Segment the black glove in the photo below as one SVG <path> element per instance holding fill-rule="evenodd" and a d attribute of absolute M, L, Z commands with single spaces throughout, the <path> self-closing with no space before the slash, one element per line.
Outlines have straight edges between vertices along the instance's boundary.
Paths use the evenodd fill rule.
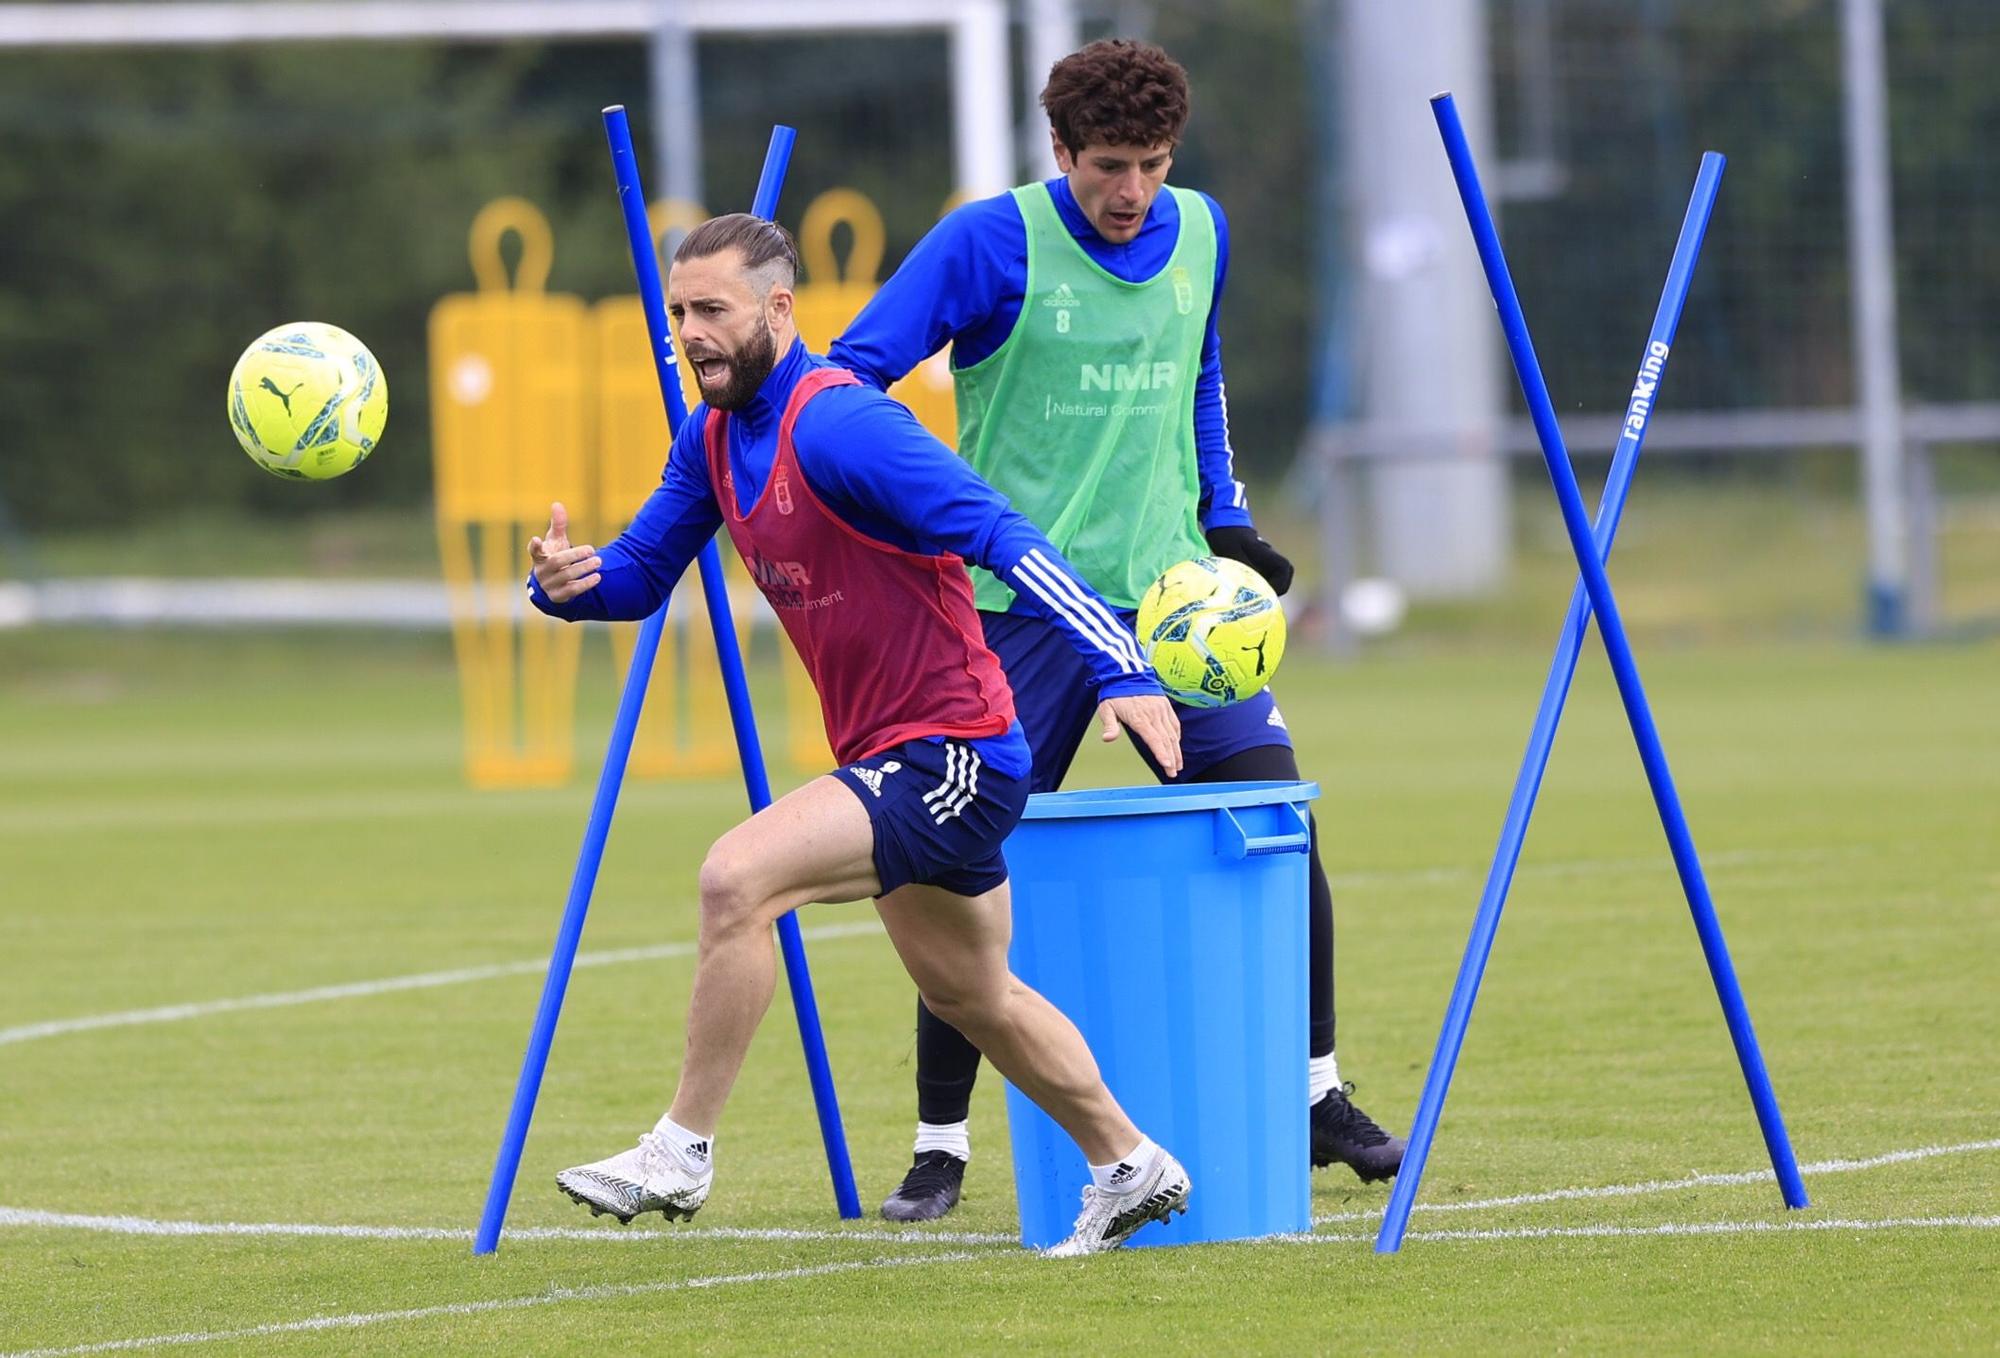
<path fill-rule="evenodd" d="M 1293 581 L 1294 569 L 1293 564 L 1249 525 L 1216 527 L 1206 530 L 1205 536 L 1210 549 L 1215 555 L 1235 560 L 1250 567 L 1266 580 L 1277 595 L 1284 596 Z"/>

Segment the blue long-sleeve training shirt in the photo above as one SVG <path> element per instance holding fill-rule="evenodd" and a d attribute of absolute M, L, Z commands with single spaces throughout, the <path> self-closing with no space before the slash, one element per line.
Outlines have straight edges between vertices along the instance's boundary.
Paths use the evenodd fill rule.
<path fill-rule="evenodd" d="M 831 387 L 806 404 L 794 426 L 793 439 L 800 470 L 818 499 L 858 532 L 901 549 L 929 556 L 949 552 L 994 572 L 1020 593 L 1027 606 L 1063 632 L 1086 661 L 1101 698 L 1162 692 L 1131 633 L 1035 526 L 898 404 L 870 386 Z M 666 600 L 685 569 L 723 522 L 709 477 L 705 437 L 708 409 L 704 402 L 688 414 L 672 445 L 661 481 L 626 529 L 597 553 L 602 563 L 598 586 L 559 605 L 529 576 L 529 596 L 540 611 L 565 620 L 636 620 L 648 616 Z M 755 503 L 774 465 L 781 417 L 798 380 L 813 368 L 831 364 L 796 340 L 745 408 L 728 414 L 728 451 L 738 505 Z"/>
<path fill-rule="evenodd" d="M 1010 193 L 963 205 L 946 216 L 916 246 L 829 350 L 829 359 L 883 390 L 950 342 L 953 368 L 969 368 L 994 353 L 1012 332 L 1024 300 L 1027 281 L 1027 227 Z M 1243 486 L 1234 479 L 1217 321 L 1229 257 L 1229 230 L 1222 208 L 1204 194 L 1216 228 L 1216 276 L 1194 401 L 1194 428 L 1201 499 L 1198 511 L 1203 528 L 1252 524 Z M 1144 282 L 1166 267 L 1178 239 L 1180 210 L 1174 194 L 1159 192 L 1136 237 L 1126 245 L 1109 242 L 1096 231 L 1077 203 L 1064 176 L 1045 181 L 1058 212 L 1074 238 L 1094 262 L 1125 282 Z"/>

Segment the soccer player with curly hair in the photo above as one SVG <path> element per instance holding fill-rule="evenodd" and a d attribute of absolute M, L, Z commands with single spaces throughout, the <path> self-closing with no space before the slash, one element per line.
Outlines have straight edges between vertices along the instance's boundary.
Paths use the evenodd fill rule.
<path fill-rule="evenodd" d="M 1292 582 L 1293 565 L 1258 533 L 1232 468 L 1217 319 L 1229 256 L 1228 222 L 1213 198 L 1165 183 L 1190 113 L 1186 71 L 1157 45 L 1115 39 L 1094 42 L 1054 64 L 1042 95 L 1059 176 L 958 208 L 930 231 L 829 351 L 834 362 L 883 389 L 949 343 L 956 391 L 960 455 L 1039 527 L 1128 624 L 1144 590 L 1168 565 L 1213 553 L 1251 565 L 1282 595 Z M 1006 580 L 975 571 L 976 599 L 985 636 L 1009 677 L 1033 754 L 1032 790 L 1058 788 L 1091 721 L 1092 707 L 1077 696 L 1078 661 L 1059 635 Z M 980 1052 L 919 1001 L 917 1036 L 918 1127 L 912 1168 L 881 1209 L 892 1220 L 933 1220 L 955 1207 L 971 1150 L 967 1122 Z M 1332 902 L 1315 829 L 1310 854 L 1310 1116 L 1313 1165 L 1347 1164 L 1364 1180 L 1388 1179 L 1398 1170 L 1404 1147 L 1350 1101 L 1335 1060 Z M 1286 724 L 1269 690 L 1223 709 L 1179 708 L 1186 767 L 1176 772 L 1147 761 L 1163 781 L 1296 780 L 1299 775 Z"/>

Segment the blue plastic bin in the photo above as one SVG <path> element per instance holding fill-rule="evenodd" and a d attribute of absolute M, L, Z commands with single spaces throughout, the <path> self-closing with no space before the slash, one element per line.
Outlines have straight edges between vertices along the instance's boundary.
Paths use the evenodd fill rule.
<path fill-rule="evenodd" d="M 1320 789 L 1306 782 L 1249 782 L 1075 791 L 1033 796 L 1005 848 L 1013 891 L 1012 970 L 1073 1020 L 1089 1044 L 1112 1092 L 1139 1127 L 1183 1161 L 1194 1184 L 1189 1211 L 1169 1225 L 1147 1225 L 1130 1242 L 1136 1247 L 1248 1238 L 1310 1229 L 1307 1039 L 1309 805 Z M 1068 1135 L 1010 1084 L 1007 1097 L 1023 1245 L 1044 1248 L 1069 1234 L 1089 1177 L 1085 1160 Z"/>

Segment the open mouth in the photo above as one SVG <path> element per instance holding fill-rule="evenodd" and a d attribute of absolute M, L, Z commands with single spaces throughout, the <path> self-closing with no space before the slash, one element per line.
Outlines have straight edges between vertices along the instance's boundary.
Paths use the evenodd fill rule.
<path fill-rule="evenodd" d="M 717 357 L 709 357 L 695 358 L 691 357 L 691 362 L 698 380 L 703 386 L 714 386 L 726 379 L 729 369 L 727 361 Z"/>
<path fill-rule="evenodd" d="M 1137 210 L 1129 211 L 1107 210 L 1106 216 L 1107 223 L 1117 229 L 1124 230 L 1138 226 L 1142 216 Z"/>

